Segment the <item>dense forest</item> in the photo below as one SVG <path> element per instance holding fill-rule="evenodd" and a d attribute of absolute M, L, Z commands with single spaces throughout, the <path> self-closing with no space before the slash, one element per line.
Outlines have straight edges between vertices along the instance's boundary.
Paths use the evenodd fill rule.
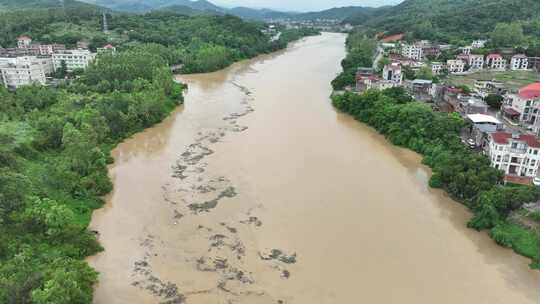
<path fill-rule="evenodd" d="M 424 156 L 423 162 L 434 170 L 430 182 L 430 186 L 444 189 L 455 199 L 465 204 L 474 212 L 474 216 L 469 223 L 469 227 L 480 230 L 489 229 L 491 237 L 499 244 L 511 248 L 517 252 L 532 259 L 531 268 L 540 269 L 540 236 L 533 231 L 513 223 L 507 219 L 511 212 L 518 210 L 526 203 L 537 202 L 540 198 L 540 187 L 530 187 L 502 186 L 503 176 L 502 172 L 490 166 L 490 160 L 485 156 L 472 151 L 460 142 L 460 131 L 465 125 L 464 120 L 457 114 L 434 112 L 429 105 L 415 101 L 401 88 L 392 88 L 381 92 L 373 90 L 360 95 L 349 93 L 333 96 L 333 103 L 336 108 L 353 116 L 358 120 L 372 126 L 394 144 L 414 150 Z"/>
<path fill-rule="evenodd" d="M 112 43 L 120 50 L 130 49 L 140 44 L 152 43 L 160 46 L 160 51 L 171 65 L 182 64 L 184 73 L 213 71 L 224 67 L 236 61 L 253 57 L 259 54 L 271 52 L 285 47 L 289 42 L 304 36 L 318 34 L 318 32 L 310 29 L 295 29 L 289 30 L 281 28 L 282 35 L 276 41 L 260 31 L 265 28 L 263 23 L 248 22 L 230 15 L 213 15 L 187 16 L 169 12 L 156 12 L 143 15 L 121 14 L 108 14 L 110 34 L 106 35 L 101 32 L 101 11 L 95 7 L 85 5 L 69 9 L 27 10 L 0 13 L 0 46 L 15 46 L 17 37 L 23 33 L 38 41 L 45 43 L 61 43 L 73 48 L 78 41 L 85 40 L 90 43 L 90 48 L 94 49 L 108 43 Z"/>
<path fill-rule="evenodd" d="M 182 99 L 182 86 L 174 81 L 165 59 L 153 53 L 151 48 L 140 47 L 136 50 L 123 52 L 114 56 L 102 56 L 77 80 L 57 88 L 35 86 L 23 87 L 12 93 L 0 87 L 0 303 L 91 303 L 92 286 L 98 275 L 82 260 L 102 249 L 87 228 L 92 211 L 102 205 L 101 196 L 109 192 L 112 186 L 107 174 L 106 164 L 110 161 L 109 151 L 116 143 L 134 133 L 161 121 Z"/>
<path fill-rule="evenodd" d="M 112 184 L 107 174 L 107 164 L 111 162 L 110 151 L 121 140 L 162 120 L 182 99 L 183 86 L 173 81 L 170 64 L 182 64 L 185 72 L 213 71 L 239 60 L 286 47 L 288 42 L 317 33 L 311 30 L 283 30 L 279 40 L 261 32 L 262 24 L 245 22 L 234 16 L 208 16 L 190 17 L 168 13 L 155 13 L 144 15 L 109 14 L 111 31 L 108 35 L 101 33 L 101 9 L 86 5 L 74 7 L 24 10 L 0 13 L 0 43 L 4 46 L 13 46 L 18 35 L 26 34 L 38 41 L 74 45 L 81 40 L 88 40 L 92 49 L 112 41 L 118 49 L 116 54 L 103 53 L 83 72 L 79 71 L 56 86 L 26 86 L 11 92 L 0 86 L 0 303 L 19 304 L 87 304 L 92 302 L 92 287 L 98 275 L 83 259 L 102 250 L 93 233 L 87 230 L 92 211 L 102 205 L 101 197 L 111 191 Z"/>
<path fill-rule="evenodd" d="M 361 26 L 371 34 L 383 32 L 387 34 L 402 33 L 408 33 L 412 39 L 426 39 L 460 44 L 464 41 L 481 38 L 489 38 L 497 24 L 508 24 L 517 23 L 525 27 L 531 23 L 536 25 L 540 19 L 540 2 L 535 0 L 457 0 L 453 1 L 443 0 L 406 0 L 397 6 L 379 8 L 377 11 L 350 17 L 344 21 Z M 538 26 L 534 31 L 529 33 L 531 37 L 538 38 Z"/>

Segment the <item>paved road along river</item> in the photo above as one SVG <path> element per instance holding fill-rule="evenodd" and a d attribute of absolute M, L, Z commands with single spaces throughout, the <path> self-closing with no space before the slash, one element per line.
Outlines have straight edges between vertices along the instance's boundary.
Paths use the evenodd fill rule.
<path fill-rule="evenodd" d="M 95 304 L 144 303 L 243 304 L 272 303 L 311 304 L 327 303 L 438 304 L 475 303 L 503 304 L 540 303 L 540 271 L 528 270 L 528 260 L 496 245 L 487 235 L 464 228 L 470 216 L 467 210 L 438 191 L 427 188 L 428 171 L 417 154 L 393 146 L 371 129 L 334 110 L 329 101 L 330 81 L 340 71 L 339 62 L 344 56 L 344 34 L 326 34 L 297 42 L 284 51 L 236 64 L 225 70 L 214 73 L 177 77 L 189 85 L 184 106 L 179 108 L 163 123 L 128 140 L 113 151 L 116 162 L 110 169 L 115 189 L 104 208 L 95 212 L 91 228 L 100 231 L 100 240 L 106 251 L 88 260 L 101 274 L 95 293 Z"/>

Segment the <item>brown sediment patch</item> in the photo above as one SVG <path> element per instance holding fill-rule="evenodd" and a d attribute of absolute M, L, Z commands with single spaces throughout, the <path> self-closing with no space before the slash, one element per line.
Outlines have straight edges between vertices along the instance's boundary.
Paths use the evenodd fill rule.
<path fill-rule="evenodd" d="M 209 201 L 203 202 L 205 203 L 193 204 L 189 204 L 188 207 L 195 213 L 207 212 L 217 207 L 218 203 L 224 198 L 231 198 L 236 196 L 237 194 L 234 187 L 228 187 L 228 188 L 224 190 L 215 198 Z"/>

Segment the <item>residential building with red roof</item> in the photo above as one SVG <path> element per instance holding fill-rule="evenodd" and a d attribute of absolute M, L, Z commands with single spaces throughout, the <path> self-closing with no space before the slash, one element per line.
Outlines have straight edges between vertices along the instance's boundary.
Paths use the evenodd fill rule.
<path fill-rule="evenodd" d="M 502 55 L 498 54 L 489 54 L 486 58 L 486 64 L 490 69 L 497 70 L 505 70 L 507 64 L 506 59 L 503 58 Z"/>
<path fill-rule="evenodd" d="M 506 175 L 527 177 L 531 178 L 537 176 L 539 165 L 540 167 L 540 141 L 537 136 L 526 134 L 514 134 L 506 132 L 495 132 L 488 135 L 488 144 L 486 147 L 486 152 L 491 161 L 492 166 L 497 169 L 504 171 Z"/>
<path fill-rule="evenodd" d="M 24 35 L 17 38 L 17 44 L 18 48 L 27 48 L 31 45 L 32 41 L 33 40 L 29 37 Z"/>
<path fill-rule="evenodd" d="M 517 94 L 507 94 L 502 109 L 503 115 L 514 124 L 519 124 L 529 129 L 539 136 L 540 132 L 540 83 L 534 83 L 520 89 Z"/>
<path fill-rule="evenodd" d="M 116 48 L 112 45 L 111 44 L 107 44 L 101 48 L 97 48 L 97 52 L 98 54 L 103 53 L 114 53 L 116 52 Z"/>

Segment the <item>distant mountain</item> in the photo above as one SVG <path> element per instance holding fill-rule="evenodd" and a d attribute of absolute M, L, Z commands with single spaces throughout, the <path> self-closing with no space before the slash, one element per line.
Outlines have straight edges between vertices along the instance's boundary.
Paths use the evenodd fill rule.
<path fill-rule="evenodd" d="M 269 9 L 255 9 L 244 7 L 236 7 L 228 10 L 227 12 L 233 15 L 248 19 L 254 19 L 259 20 L 268 19 L 289 18 L 294 14 L 292 13 L 281 12 Z"/>
<path fill-rule="evenodd" d="M 182 5 L 174 5 L 165 7 L 153 11 L 161 11 L 172 12 L 183 15 L 189 16 L 210 15 L 218 14 L 222 14 L 223 13 L 217 11 L 211 10 L 201 10 Z"/>
<path fill-rule="evenodd" d="M 0 0 L 0 10 L 26 9 L 40 9 L 61 8 L 63 7 L 73 9 L 100 9 L 100 7 L 86 3 L 78 1 L 72 0 L 63 0 L 65 1 L 57 0 Z"/>
<path fill-rule="evenodd" d="M 459 39 L 465 37 L 481 37 L 492 31 L 497 23 L 504 22 L 524 21 L 540 17 L 540 1 L 535 0 L 410 0 L 406 0 L 400 4 L 384 9 L 382 13 L 372 18 L 367 18 L 360 16 L 350 18 L 351 23 L 360 24 L 371 29 L 386 31 L 390 33 L 405 32 L 413 33 L 418 38 L 447 40 L 453 38 Z"/>
<path fill-rule="evenodd" d="M 167 7 L 187 7 L 196 10 L 204 11 L 223 12 L 227 10 L 218 6 L 217 6 L 206 0 L 199 0 L 195 1 L 185 0 L 82 0 L 82 1 L 103 6 L 108 7 L 114 10 L 140 13 L 163 9 Z"/>
<path fill-rule="evenodd" d="M 317 12 L 311 12 L 298 14 L 294 16 L 294 19 L 301 20 L 329 19 L 339 20 L 342 21 L 352 17 L 357 17 L 361 15 L 372 16 L 379 12 L 382 8 L 363 7 L 357 6 L 351 6 L 345 7 L 334 8 Z"/>

